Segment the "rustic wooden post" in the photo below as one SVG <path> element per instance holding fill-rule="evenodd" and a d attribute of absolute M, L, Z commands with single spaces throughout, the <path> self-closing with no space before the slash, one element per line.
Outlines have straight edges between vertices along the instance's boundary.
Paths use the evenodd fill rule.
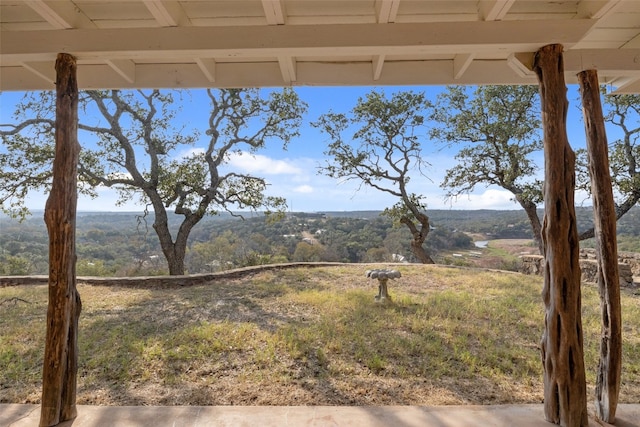
<path fill-rule="evenodd" d="M 616 237 L 616 214 L 613 196 L 608 157 L 608 146 L 600 97 L 597 70 L 586 70 L 578 74 L 583 108 L 591 184 L 598 269 L 598 283 L 600 298 L 602 325 L 599 362 L 596 385 L 596 411 L 598 418 L 608 423 L 614 423 L 620 388 L 622 353 L 620 286 Z"/>
<path fill-rule="evenodd" d="M 586 384 L 583 351 L 583 337 L 581 319 L 581 301 L 579 255 L 579 244 L 574 203 L 575 179 L 575 155 L 568 142 L 566 131 L 566 118 L 568 106 L 564 76 L 562 45 L 555 44 L 542 47 L 536 54 L 533 67 L 538 77 L 540 91 L 544 137 L 545 179 L 544 196 L 545 210 L 542 233 L 544 252 L 544 279 L 543 298 L 545 306 L 545 328 L 541 343 L 541 349 L 544 373 L 544 413 L 547 421 L 565 426 L 588 426 L 588 417 L 586 401 Z"/>
<path fill-rule="evenodd" d="M 44 218 L 49 233 L 49 300 L 47 313 L 46 338 L 43 371 L 43 381 L 40 426 L 53 426 L 76 417 L 77 331 L 81 304 L 79 295 L 76 289 L 76 256 L 75 243 L 77 192 L 77 168 L 80 149 L 77 138 L 78 108 L 78 93 L 76 75 L 76 61 L 73 56 L 66 54 L 59 54 L 56 63 L 56 96 L 55 155 L 53 166 L 53 179 L 51 191 L 46 203 Z"/>

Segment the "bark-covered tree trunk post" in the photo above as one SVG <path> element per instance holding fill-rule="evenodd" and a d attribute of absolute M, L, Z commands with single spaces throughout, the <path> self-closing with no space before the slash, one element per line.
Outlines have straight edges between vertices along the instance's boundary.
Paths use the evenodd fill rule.
<path fill-rule="evenodd" d="M 575 154 L 569 145 L 566 130 L 566 118 L 568 106 L 563 70 L 562 45 L 555 44 L 542 47 L 536 54 L 533 68 L 538 77 L 541 101 L 544 138 L 545 177 L 544 199 L 545 209 L 542 233 L 545 259 L 543 299 L 545 306 L 545 328 L 541 343 L 541 349 L 544 373 L 544 413 L 547 421 L 569 427 L 588 426 L 585 371 L 583 352 L 583 336 L 581 320 L 581 301 L 579 255 L 579 245 L 574 203 L 575 179 Z"/>
<path fill-rule="evenodd" d="M 56 92 L 55 156 L 53 164 L 53 179 L 51 191 L 46 203 L 44 218 L 49 233 L 49 300 L 47 314 L 46 337 L 43 371 L 43 381 L 40 426 L 53 426 L 76 417 L 77 336 L 78 320 L 81 308 L 80 298 L 76 288 L 76 256 L 75 243 L 77 192 L 77 170 L 80 147 L 77 138 L 78 114 L 78 93 L 76 75 L 76 61 L 73 56 L 59 53 L 56 63 L 57 82 Z"/>
<path fill-rule="evenodd" d="M 532 230 L 534 240 L 536 244 L 541 255 L 544 253 L 544 249 L 541 236 L 542 230 L 541 232 L 542 226 L 538 216 L 536 203 L 534 203 L 528 200 L 523 200 L 522 196 L 516 196 L 516 200 L 523 208 L 529 220 Z"/>
<path fill-rule="evenodd" d="M 423 246 L 430 230 L 430 224 L 428 216 L 420 212 L 414 212 L 414 215 L 420 224 L 420 228 L 419 230 L 410 217 L 404 216 L 400 219 L 400 223 L 405 224 L 412 234 L 411 251 L 419 262 L 425 264 L 435 264 L 435 261 L 431 257 Z"/>
<path fill-rule="evenodd" d="M 596 411 L 598 418 L 608 423 L 614 423 L 620 388 L 622 353 L 621 314 L 620 289 L 616 235 L 616 214 L 609 168 L 608 147 L 598 81 L 597 70 L 586 70 L 578 74 L 583 108 L 591 184 L 598 269 L 598 285 L 599 289 L 602 321 L 602 329 L 600 347 L 600 357 L 597 375 L 596 390 Z"/>

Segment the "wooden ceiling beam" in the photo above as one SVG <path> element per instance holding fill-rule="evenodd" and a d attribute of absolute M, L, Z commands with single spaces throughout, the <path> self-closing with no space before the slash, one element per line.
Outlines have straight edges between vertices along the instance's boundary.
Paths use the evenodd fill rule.
<path fill-rule="evenodd" d="M 622 4 L 622 0 L 605 0 L 601 1 L 583 0 L 578 5 L 578 17 L 582 18 L 597 19 L 601 19 L 609 15 L 614 12 L 616 8 Z"/>
<path fill-rule="evenodd" d="M 640 49 L 582 49 L 578 50 L 568 50 L 563 53 L 564 68 L 567 73 L 572 73 L 576 74 L 582 71 L 589 70 L 597 70 L 603 77 L 619 75 L 631 76 L 632 81 L 640 77 L 640 67 L 637 66 L 636 58 L 640 58 Z M 532 70 L 534 52 L 518 52 L 510 54 L 507 60 L 508 65 L 519 75 L 523 77 L 527 77 L 535 75 Z"/>
<path fill-rule="evenodd" d="M 64 18 L 50 6 L 45 1 L 39 0 L 26 0 L 24 3 L 27 5 L 37 13 L 50 24 L 53 28 L 58 29 L 70 29 L 74 27 L 69 21 Z"/>
<path fill-rule="evenodd" d="M 372 61 L 338 63 L 295 61 L 295 81 L 286 84 L 295 85 L 336 86 L 436 85 L 471 84 L 538 84 L 535 75 L 515 72 L 505 60 L 485 60 L 475 58 L 469 65 L 466 71 L 455 79 L 453 60 L 415 61 L 384 61 L 384 71 L 378 75 L 372 73 Z M 279 61 L 256 63 L 238 63 L 216 62 L 207 58 L 209 77 L 195 60 L 178 64 L 137 63 L 135 67 L 135 82 L 131 83 L 115 72 L 114 68 L 104 63 L 78 64 L 78 81 L 81 89 L 120 88 L 194 88 L 217 87 L 283 87 L 283 68 Z M 6 66 L 0 67 L 0 90 L 50 90 L 55 87 L 52 80 L 46 74 L 54 63 L 27 63 L 32 72 L 25 72 L 25 65 Z M 615 93 L 640 93 L 640 70 L 619 74 L 605 70 L 598 70 L 603 84 L 608 83 L 620 89 Z M 566 83 L 576 83 L 576 73 L 582 70 L 578 68 L 565 68 Z M 576 67 L 576 57 L 567 52 L 570 67 Z M 633 81 L 634 73 L 638 79 Z"/>
<path fill-rule="evenodd" d="M 394 23 L 396 19 L 399 7 L 399 5 L 401 0 L 376 0 L 375 4 L 377 23 Z"/>
<path fill-rule="evenodd" d="M 385 59 L 385 55 L 378 55 L 374 56 L 372 61 L 373 73 L 373 79 L 374 81 L 378 81 L 380 79 Z"/>
<path fill-rule="evenodd" d="M 479 14 L 481 19 L 487 21 L 497 21 L 501 20 L 505 17 L 509 10 L 515 2 L 515 0 L 481 0 L 479 3 Z"/>
<path fill-rule="evenodd" d="M 623 48 L 626 49 L 639 49 L 640 47 L 640 35 L 638 35 L 624 44 Z"/>
<path fill-rule="evenodd" d="M 297 81 L 297 75 L 296 62 L 295 58 L 291 57 L 283 56 L 279 56 L 278 61 L 283 79 L 284 83 L 290 84 Z"/>
<path fill-rule="evenodd" d="M 143 0 L 143 3 L 161 27 L 174 27 L 180 25 L 181 21 L 185 20 L 184 14 L 181 10 L 180 5 L 176 2 L 169 2 L 157 0 Z"/>
<path fill-rule="evenodd" d="M 26 62 L 20 63 L 23 67 L 46 82 L 52 85 L 55 84 L 56 78 L 55 68 L 51 62 L 46 61 L 44 62 Z"/>
<path fill-rule="evenodd" d="M 105 61 L 117 74 L 124 78 L 127 82 L 131 84 L 136 81 L 136 66 L 134 62 L 126 59 L 124 60 L 113 59 L 109 59 Z"/>
<path fill-rule="evenodd" d="M 459 54 L 454 56 L 453 63 L 453 77 L 456 81 L 461 78 L 470 66 L 475 56 L 472 52 L 467 54 Z"/>
<path fill-rule="evenodd" d="M 534 53 L 511 53 L 507 59 L 507 63 L 511 69 L 513 69 L 519 76 L 524 77 L 530 77 L 536 75 L 532 69 L 533 65 Z"/>
<path fill-rule="evenodd" d="M 564 52 L 564 66 L 566 70 L 578 72 L 586 70 L 594 69 L 603 74 L 615 74 L 636 75 L 640 76 L 640 68 L 637 61 L 640 57 L 640 49 L 583 49 L 579 50 L 569 50 Z"/>
<path fill-rule="evenodd" d="M 636 94 L 640 93 L 640 75 L 636 78 L 631 78 L 629 77 L 617 79 L 611 82 L 611 86 L 616 88 L 607 94 Z"/>
<path fill-rule="evenodd" d="M 0 36 L 0 63 L 7 64 L 24 61 L 53 60 L 56 52 L 68 52 L 80 59 L 123 59 L 194 58 L 198 57 L 227 58 L 327 56 L 433 54 L 464 54 L 469 52 L 518 51 L 534 51 L 552 39 L 568 48 L 581 40 L 583 34 L 589 31 L 595 21 L 574 19 L 563 21 L 558 20 L 527 22 L 509 21 L 434 23 L 381 25 L 377 24 L 306 26 L 281 25 L 275 26 L 138 28 L 109 30 L 23 31 L 1 31 Z"/>
<path fill-rule="evenodd" d="M 214 83 L 216 80 L 216 63 L 214 59 L 210 58 L 196 58 L 196 62 L 202 72 L 206 77 L 209 82 Z"/>
<path fill-rule="evenodd" d="M 262 4 L 266 19 L 268 25 L 281 25 L 285 24 L 285 20 L 286 14 L 284 6 L 282 0 L 262 0 Z"/>
<path fill-rule="evenodd" d="M 425 85 L 425 76 L 429 76 L 429 84 L 437 85 L 460 84 L 535 84 L 535 78 L 522 78 L 506 66 L 505 61 L 472 61 L 468 71 L 457 80 L 452 77 L 452 61 L 413 61 L 385 62 L 384 72 L 374 81 L 371 61 L 355 63 L 295 62 L 295 79 L 290 85 L 340 86 Z M 130 83 L 114 72 L 113 68 L 105 63 L 78 65 L 78 84 L 82 89 L 131 88 L 183 88 L 228 87 L 283 87 L 282 66 L 276 60 L 272 62 L 258 63 L 227 63 L 217 62 L 215 66 L 215 84 L 208 79 L 196 62 L 177 64 L 136 64 L 135 83 Z M 0 90 L 51 90 L 54 84 L 32 73 L 26 73 L 23 67 L 0 67 Z M 10 81 L 11 87 L 4 87 Z"/>

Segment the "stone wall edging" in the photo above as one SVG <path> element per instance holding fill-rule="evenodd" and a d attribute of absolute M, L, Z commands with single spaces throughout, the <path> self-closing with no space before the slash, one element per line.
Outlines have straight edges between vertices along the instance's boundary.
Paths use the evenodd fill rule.
<path fill-rule="evenodd" d="M 313 262 L 301 262 L 297 263 L 274 264 L 245 267 L 221 272 L 174 276 L 144 276 L 122 277 L 111 277 L 77 276 L 76 283 L 81 284 L 107 286 L 116 286 L 140 288 L 163 288 L 192 286 L 197 285 L 218 279 L 225 279 L 236 278 L 265 271 L 280 270 L 299 267 L 306 267 L 310 268 L 317 267 L 344 265 L 343 263 Z M 34 275 L 32 276 L 0 276 L 0 287 L 27 285 L 48 285 L 49 277 L 45 275 Z"/>
<path fill-rule="evenodd" d="M 266 271 L 273 271 L 304 267 L 309 268 L 354 265 L 364 266 L 371 265 L 407 265 L 403 263 L 361 263 L 357 264 L 336 262 L 296 262 L 292 263 L 272 264 L 245 267 L 220 272 L 175 276 L 144 276 L 122 277 L 110 277 L 78 276 L 75 281 L 79 284 L 106 286 L 116 286 L 138 288 L 151 288 L 155 289 L 193 286 L 221 279 L 230 279 L 237 278 Z M 45 275 L 34 275 L 30 276 L 0 276 L 0 288 L 12 286 L 31 285 L 48 285 L 49 277 Z"/>
<path fill-rule="evenodd" d="M 633 277 L 640 278 L 640 254 L 628 252 L 623 252 L 619 254 L 619 265 L 620 285 L 624 287 L 632 287 L 640 285 Z M 590 283 L 597 283 L 597 261 L 594 249 L 581 249 L 580 256 L 581 280 Z M 545 258 L 541 255 L 524 255 L 520 257 L 521 263 L 520 272 L 532 275 L 542 275 L 544 266 L 543 259 Z"/>

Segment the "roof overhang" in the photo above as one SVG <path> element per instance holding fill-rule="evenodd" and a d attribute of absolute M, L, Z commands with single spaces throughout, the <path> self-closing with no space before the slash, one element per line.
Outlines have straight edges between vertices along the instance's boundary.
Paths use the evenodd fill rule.
<path fill-rule="evenodd" d="M 511 84 L 536 84 L 536 77 L 530 70 L 535 52 L 544 45 L 558 43 L 565 47 L 565 76 L 568 83 L 576 82 L 575 74 L 586 69 L 597 69 L 602 84 L 609 84 L 619 92 L 640 92 L 640 2 L 632 0 L 546 1 L 507 0 L 483 1 L 385 0 L 258 0 L 116 1 L 86 0 L 64 1 L 4 0 L 0 5 L 0 90 L 38 90 L 54 88 L 55 74 L 53 64 L 58 53 L 70 53 L 78 59 L 78 84 L 83 88 L 168 88 L 327 85 L 377 86 L 384 85 Z"/>

